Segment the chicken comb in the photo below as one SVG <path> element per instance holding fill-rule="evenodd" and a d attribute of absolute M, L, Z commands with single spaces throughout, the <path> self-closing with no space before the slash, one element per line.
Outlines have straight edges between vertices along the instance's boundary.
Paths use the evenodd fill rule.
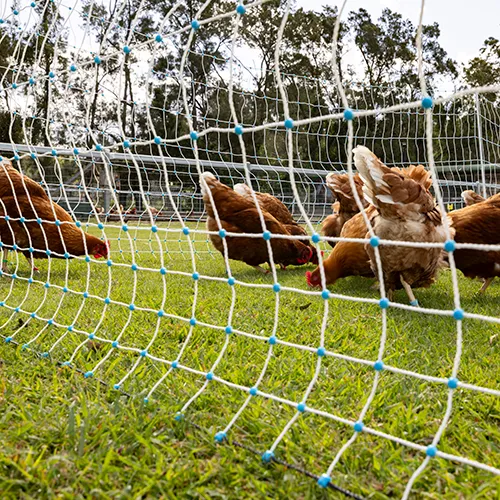
<path fill-rule="evenodd" d="M 310 287 L 314 287 L 314 283 L 313 285 L 311 278 L 312 278 L 312 273 L 311 271 L 307 271 L 305 274 L 307 285 Z"/>
<path fill-rule="evenodd" d="M 310 247 L 306 247 L 309 251 L 308 257 L 303 259 L 297 259 L 297 262 L 303 264 L 308 263 L 311 259 L 313 257 L 313 253 L 314 253 L 312 248 Z"/>

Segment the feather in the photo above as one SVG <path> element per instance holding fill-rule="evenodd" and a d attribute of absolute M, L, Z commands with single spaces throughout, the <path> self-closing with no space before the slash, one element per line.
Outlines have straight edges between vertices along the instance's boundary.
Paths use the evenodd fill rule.
<path fill-rule="evenodd" d="M 233 190 L 242 196 L 249 197 L 251 196 L 251 190 L 246 184 L 242 183 L 238 183 L 233 186 Z"/>
<path fill-rule="evenodd" d="M 352 188 L 351 179 L 348 174 L 329 173 L 326 178 L 326 184 L 333 194 L 339 201 L 332 205 L 333 214 L 329 215 L 322 223 L 322 233 L 328 237 L 338 237 L 345 223 L 354 217 L 360 210 L 353 193 Z M 352 178 L 355 187 L 359 198 L 363 207 L 367 206 L 369 202 L 366 202 L 363 193 L 363 183 L 359 174 L 355 174 Z M 328 241 L 333 248 L 337 243 Z"/>
<path fill-rule="evenodd" d="M 200 184 L 202 196 L 207 194 L 207 189 L 212 189 L 211 184 L 214 179 L 215 181 L 215 176 L 210 172 L 203 172 L 200 177 Z"/>

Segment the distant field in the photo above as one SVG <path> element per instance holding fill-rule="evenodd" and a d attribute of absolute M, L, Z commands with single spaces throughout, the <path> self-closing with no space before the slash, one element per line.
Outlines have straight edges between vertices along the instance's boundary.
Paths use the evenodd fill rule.
<path fill-rule="evenodd" d="M 195 429 L 189 422 L 174 420 L 174 415 L 204 385 L 204 377 L 178 369 L 171 372 L 146 405 L 142 399 L 169 366 L 143 358 L 122 389 L 138 397 L 128 398 L 112 388 L 136 363 L 139 353 L 117 349 L 96 371 L 95 367 L 112 346 L 3 307 L 0 311 L 0 335 L 24 344 L 38 335 L 30 351 L 0 343 L 0 489 L 3 498 L 250 498 L 321 498 L 338 494 L 321 490 L 313 480 L 280 466 L 265 466 L 257 456 L 235 447 L 215 445 L 214 434 L 225 427 L 245 400 L 247 394 L 213 381 L 185 413 L 185 417 L 207 431 Z M 156 315 L 157 310 L 185 318 L 192 317 L 194 279 L 187 237 L 179 232 L 171 232 L 163 246 L 165 268 L 190 274 L 166 274 L 164 286 L 160 270 L 160 249 L 149 231 L 129 231 L 139 267 L 151 269 L 132 271 L 128 235 L 111 228 L 113 266 L 92 263 L 90 276 L 85 261 L 53 261 L 49 277 L 47 260 L 37 262 L 42 272 L 34 279 L 69 288 L 68 292 L 34 283 L 27 294 L 27 281 L 0 278 L 0 299 L 8 305 L 89 333 L 101 322 L 96 335 L 113 341 L 120 335 L 119 345 L 144 349 L 157 331 L 150 355 L 174 361 L 190 329 L 188 322 Z M 383 371 L 377 394 L 364 421 L 367 426 L 424 445 L 430 444 L 446 409 L 447 387 Z M 456 347 L 456 328 L 454 319 L 389 309 L 385 364 L 443 378 L 449 378 Z M 331 481 L 358 494 L 375 498 L 400 498 L 408 479 L 426 456 L 382 438 L 361 434 L 334 470 Z M 452 418 L 438 448 L 442 451 L 500 467 L 500 398 L 458 388 L 455 395 Z M 276 456 L 316 474 L 324 473 L 342 444 L 353 434 L 350 427 L 306 412 L 299 418 L 277 449 Z M 368 396 L 375 373 L 371 367 L 326 357 L 318 381 L 306 404 L 355 422 Z M 381 332 L 381 313 L 378 306 L 330 299 L 325 345 L 329 351 L 376 361 Z M 413 498 L 497 498 L 500 494 L 500 478 L 471 467 L 435 458 L 414 485 Z M 499 325 L 466 319 L 459 379 L 468 383 L 498 389 L 500 380 L 500 334 Z M 277 344 L 259 389 L 299 403 L 313 375 L 318 355 Z M 281 291 L 277 337 L 292 343 L 318 348 L 324 304 L 321 298 Z M 295 412 L 292 408 L 256 395 L 227 436 L 265 452 Z M 232 333 L 227 350 L 215 372 L 220 378 L 247 387 L 254 386 L 268 353 L 269 343 Z M 275 294 L 272 290 L 235 285 L 236 297 L 232 328 L 269 338 L 274 321 Z M 226 327 L 232 290 L 226 282 L 200 279 L 195 315 L 197 321 Z M 208 373 L 227 339 L 224 330 L 196 326 L 180 362 L 193 369 Z M 494 282 L 484 297 L 476 295 L 481 283 L 459 277 L 463 310 L 500 317 L 500 283 Z M 196 271 L 203 276 L 226 278 L 222 257 L 207 244 L 205 235 L 196 235 Z M 444 271 L 435 287 L 415 292 L 423 307 L 453 309 L 450 272 Z M 379 293 L 371 288 L 373 280 L 352 277 L 336 284 L 331 291 L 353 296 L 377 298 Z M 233 277 L 242 282 L 272 285 L 272 276 L 261 274 L 239 262 L 232 262 Z M 304 267 L 277 271 L 281 286 L 305 288 Z M 85 372 L 92 370 L 108 387 L 50 360 L 67 361 L 79 345 L 74 365 Z M 28 278 L 28 264 L 21 255 L 17 275 Z M 47 359 L 39 359 L 32 351 L 46 352 L 64 335 Z M 92 295 L 122 303 L 107 305 Z M 403 291 L 399 291 L 394 300 L 407 302 Z M 128 310 L 128 304 L 152 311 Z M 82 297 L 88 283 L 89 298 Z"/>

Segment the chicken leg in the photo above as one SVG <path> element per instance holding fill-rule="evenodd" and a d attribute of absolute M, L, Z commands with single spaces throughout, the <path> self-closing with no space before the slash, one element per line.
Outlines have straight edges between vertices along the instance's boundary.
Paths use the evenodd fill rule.
<path fill-rule="evenodd" d="M 494 277 L 490 277 L 485 279 L 484 280 L 483 285 L 479 291 L 478 293 L 480 294 L 484 294 L 486 290 L 492 282 L 494 279 Z"/>
<path fill-rule="evenodd" d="M 39 268 L 37 268 L 34 262 L 34 259 L 32 254 L 31 254 L 29 259 L 28 259 L 34 273 L 40 273 Z"/>
<path fill-rule="evenodd" d="M 415 297 L 412 290 L 410 285 L 405 281 L 402 275 L 400 275 L 400 279 L 401 283 L 407 294 L 409 299 L 410 299 L 410 305 L 419 307 L 418 301 Z"/>
<path fill-rule="evenodd" d="M 3 273 L 7 271 L 7 265 L 8 261 L 7 258 L 8 254 L 8 250 L 7 248 L 3 248 L 2 257 L 2 262 L 0 267 Z"/>

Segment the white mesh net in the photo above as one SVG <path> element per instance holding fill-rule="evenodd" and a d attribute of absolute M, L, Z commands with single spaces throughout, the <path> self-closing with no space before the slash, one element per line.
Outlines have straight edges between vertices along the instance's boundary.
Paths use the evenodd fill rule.
<path fill-rule="evenodd" d="M 462 191 L 470 189 L 488 197 L 499 190 L 500 112 L 497 87 L 458 90 L 432 99 L 430 108 L 421 105 L 428 92 L 422 63 L 419 68 L 420 88 L 342 84 L 334 60 L 330 79 L 292 74 L 280 66 L 288 51 L 283 38 L 291 5 L 281 5 L 279 20 L 273 19 L 272 48 L 260 67 L 252 67 L 248 43 L 250 16 L 265 16 L 266 1 L 235 5 L 231 2 L 164 3 L 161 17 L 146 0 L 105 4 L 88 0 L 67 4 L 52 0 L 0 9 L 1 94 L 5 140 L 0 146 L 4 156 L 0 237 L 4 251 L 0 334 L 9 343 L 16 342 L 99 377 L 115 387 L 168 406 L 178 418 L 201 419 L 220 442 L 234 435 L 260 441 L 265 462 L 279 454 L 304 459 L 325 487 L 330 480 L 350 486 L 354 476 L 370 470 L 363 487 L 371 492 L 384 476 L 379 465 L 396 452 L 407 462 L 406 476 L 395 479 L 403 486 L 395 491 L 407 498 L 412 487 L 436 491 L 437 471 L 420 476 L 433 457 L 438 456 L 462 478 L 474 473 L 476 484 L 500 473 L 492 417 L 478 411 L 498 407 L 498 380 L 485 381 L 479 368 L 487 355 L 493 373 L 498 373 L 498 352 L 491 353 L 487 338 L 500 322 L 494 303 L 473 299 L 474 285 L 457 272 L 453 258 L 436 286 L 419 293 L 421 308 L 395 299 L 385 308 L 386 290 L 374 291 L 360 278 L 348 279 L 326 292 L 323 257 L 319 255 L 323 291 L 308 289 L 302 271 L 280 271 L 272 265 L 269 277 L 229 258 L 225 237 L 223 255 L 214 249 L 207 229 L 200 174 L 208 170 L 229 187 L 242 182 L 280 199 L 311 234 L 320 232 L 320 222 L 331 213 L 332 196 L 324 181 L 328 173 L 353 173 L 352 150 L 357 144 L 370 148 L 388 167 L 422 164 L 432 172 L 434 193 L 442 213 L 463 207 Z M 8 163 L 40 185 L 48 197 L 70 214 L 65 221 L 50 203 L 42 211 L 25 181 L 6 175 Z M 110 243 L 110 252 L 70 241 L 62 235 L 71 225 Z M 487 442 L 478 457 L 472 429 L 478 421 Z M 336 35 L 320 53 L 325 59 L 337 54 Z M 392 243 L 382 241 L 374 250 L 379 280 L 383 272 L 379 249 Z M 407 249 L 441 247 L 443 243 L 398 243 Z M 261 230 L 244 236 L 260 239 L 268 228 L 262 223 Z M 274 263 L 271 242 L 267 240 L 270 263 Z M 31 268 L 31 253 L 40 272 Z M 224 229 L 216 212 L 217 230 Z M 315 246 L 327 250 L 324 239 Z M 464 324 L 470 339 L 463 340 Z"/>

